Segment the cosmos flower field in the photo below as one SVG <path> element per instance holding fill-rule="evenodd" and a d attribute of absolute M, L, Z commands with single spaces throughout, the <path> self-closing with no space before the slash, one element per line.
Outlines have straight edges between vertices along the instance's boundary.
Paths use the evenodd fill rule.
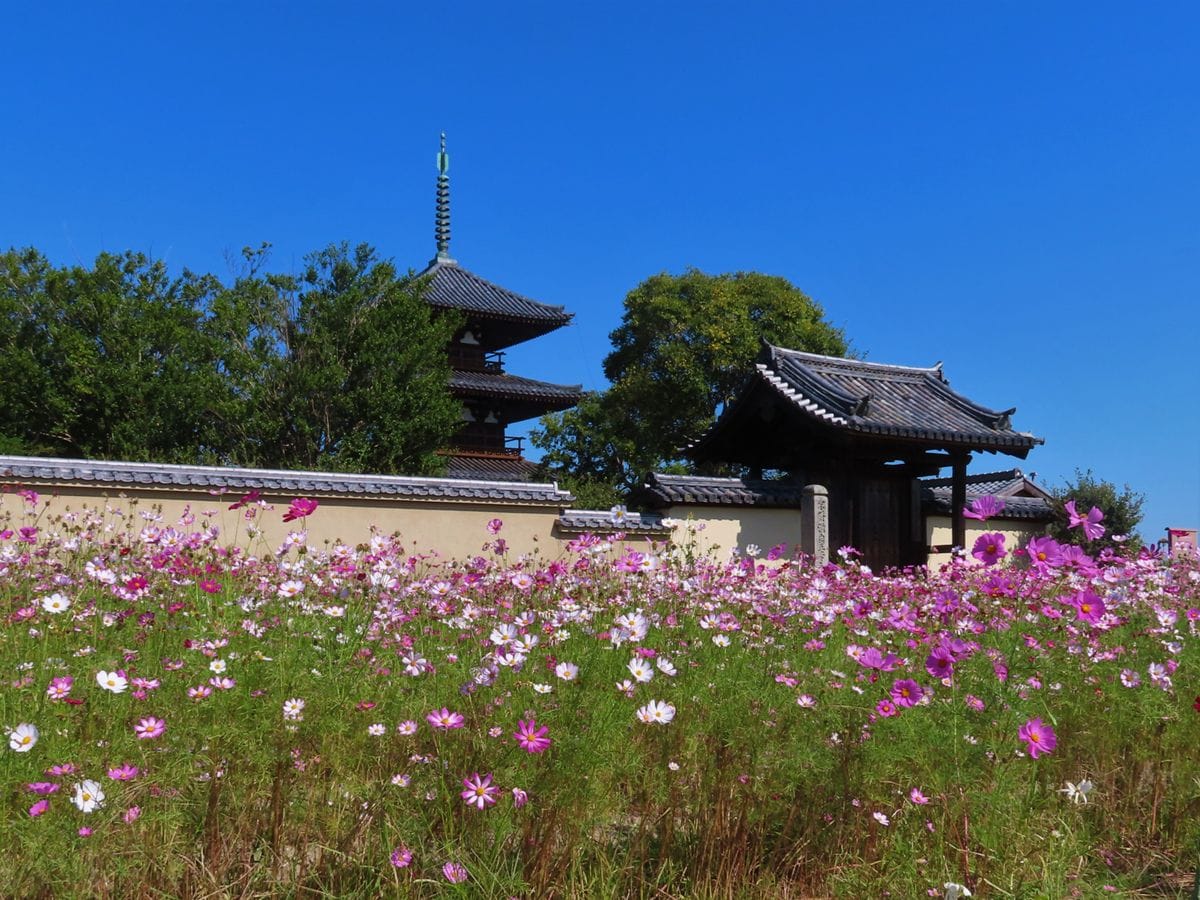
<path fill-rule="evenodd" d="M 511 555 L 499 519 L 481 530 L 477 557 L 446 560 L 413 535 L 360 534 L 355 544 L 309 547 L 304 527 L 322 509 L 306 497 L 276 508 L 253 496 L 235 502 L 247 519 L 287 516 L 295 529 L 281 546 L 230 547 L 201 510 L 178 523 L 127 505 L 73 511 L 30 492 L 4 494 L 0 510 L 2 797 L 0 896 L 941 897 L 1187 896 L 1200 858 L 1200 569 L 1193 558 L 1166 559 L 1148 552 L 1093 558 L 1045 539 L 1017 549 L 993 538 L 939 571 L 872 572 L 849 550 L 819 569 L 781 548 L 712 560 L 694 530 L 668 548 L 583 537 L 556 558 Z"/>

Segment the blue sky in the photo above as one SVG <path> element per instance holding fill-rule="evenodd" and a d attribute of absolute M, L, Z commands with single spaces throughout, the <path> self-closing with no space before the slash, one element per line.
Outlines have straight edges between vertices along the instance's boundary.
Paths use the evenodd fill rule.
<path fill-rule="evenodd" d="M 268 240 L 281 270 L 331 241 L 369 242 L 403 267 L 421 267 L 432 255 L 434 163 L 438 132 L 447 131 L 451 158 L 454 257 L 481 276 L 576 313 L 572 327 L 511 352 L 510 371 L 602 389 L 601 365 L 626 292 L 654 272 L 756 270 L 785 276 L 819 301 L 860 352 L 877 361 L 925 366 L 941 359 L 954 388 L 993 408 L 1018 407 L 1014 423 L 1047 439 L 1021 466 L 1054 485 L 1081 468 L 1147 493 L 1143 535 L 1156 539 L 1166 526 L 1200 526 L 1200 402 L 1197 398 L 1200 314 L 1200 5 L 1190 4 L 678 3 L 215 4 L 26 4 L 6 10 L 6 49 L 0 60 L 6 100 L 0 132 L 0 246 L 36 246 L 57 262 L 91 261 L 100 250 L 141 249 L 177 267 L 227 274 L 226 256 Z M 1004 468 L 1015 461 L 986 454 L 972 469 Z"/>

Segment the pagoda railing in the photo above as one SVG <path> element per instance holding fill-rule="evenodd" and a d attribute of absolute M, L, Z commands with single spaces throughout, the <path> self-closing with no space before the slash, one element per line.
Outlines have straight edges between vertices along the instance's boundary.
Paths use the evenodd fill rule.
<path fill-rule="evenodd" d="M 449 361 L 452 368 L 461 371 L 487 372 L 497 374 L 502 374 L 504 370 L 504 351 L 496 351 L 484 352 L 475 348 L 458 345 L 451 345 L 449 349 Z"/>

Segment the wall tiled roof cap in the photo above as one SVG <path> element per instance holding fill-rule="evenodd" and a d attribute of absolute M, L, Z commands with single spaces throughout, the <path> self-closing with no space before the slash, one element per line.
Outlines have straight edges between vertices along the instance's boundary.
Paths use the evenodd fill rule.
<path fill-rule="evenodd" d="M 561 530 L 572 532 L 600 534 L 622 533 L 636 535 L 670 536 L 672 528 L 664 523 L 663 516 L 647 513 L 627 512 L 620 524 L 614 524 L 611 511 L 589 510 L 570 510 L 560 515 L 556 522 Z"/>
<path fill-rule="evenodd" d="M 552 306 L 523 296 L 486 280 L 448 260 L 437 260 L 417 277 L 430 279 L 423 296 L 434 307 L 464 310 L 491 317 L 534 323 L 548 323 L 555 327 L 567 324 L 573 316 L 561 306 Z"/>
<path fill-rule="evenodd" d="M 664 506 L 679 504 L 785 507 L 799 507 L 803 497 L 803 486 L 795 483 L 736 478 L 668 475 L 655 473 L 650 475 L 638 493 L 649 505 Z"/>
<path fill-rule="evenodd" d="M 0 456 L 0 479 L 16 483 L 57 484 L 92 483 L 114 486 L 164 486 L 229 491 L 267 490 L 294 495 L 341 495 L 359 497 L 364 495 L 433 501 L 460 502 L 474 500 L 504 501 L 520 505 L 567 506 L 574 500 L 570 493 L 559 489 L 557 485 L 501 481 L 296 471 L 47 458 Z"/>

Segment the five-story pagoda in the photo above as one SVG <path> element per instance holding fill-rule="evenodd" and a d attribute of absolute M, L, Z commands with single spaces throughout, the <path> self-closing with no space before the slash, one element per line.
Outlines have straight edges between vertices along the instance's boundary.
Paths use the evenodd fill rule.
<path fill-rule="evenodd" d="M 449 159 L 442 133 L 438 165 L 435 235 L 438 254 L 418 277 L 427 281 L 423 296 L 434 308 L 457 311 L 464 321 L 454 335 L 448 349 L 452 371 L 451 391 L 462 403 L 462 426 L 447 451 L 449 477 L 491 480 L 527 480 L 535 466 L 523 457 L 521 438 L 506 435 L 507 425 L 568 408 L 580 401 L 581 385 L 560 385 L 512 375 L 504 371 L 504 349 L 561 328 L 573 318 L 563 307 L 540 303 L 488 281 L 462 267 L 450 255 Z"/>

